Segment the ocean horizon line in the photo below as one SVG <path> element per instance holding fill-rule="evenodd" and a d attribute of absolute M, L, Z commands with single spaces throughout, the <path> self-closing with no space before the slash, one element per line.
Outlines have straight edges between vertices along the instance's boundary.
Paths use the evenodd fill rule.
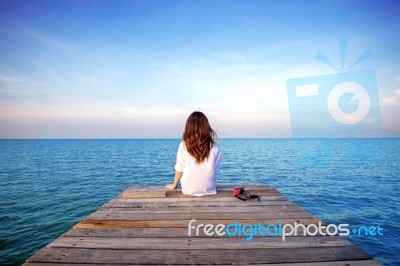
<path fill-rule="evenodd" d="M 72 137 L 74 138 L 0 138 L 0 141 L 10 141 L 33 140 L 88 140 L 86 141 L 95 140 L 179 140 L 183 138 L 179 137 L 125 137 L 117 138 L 119 137 L 101 138 L 78 138 Z M 228 137 L 216 138 L 219 140 L 276 140 L 292 140 L 290 139 L 297 140 L 306 139 L 310 140 L 315 139 L 370 139 L 400 139 L 400 137 L 395 137 L 389 136 L 387 137 Z"/>

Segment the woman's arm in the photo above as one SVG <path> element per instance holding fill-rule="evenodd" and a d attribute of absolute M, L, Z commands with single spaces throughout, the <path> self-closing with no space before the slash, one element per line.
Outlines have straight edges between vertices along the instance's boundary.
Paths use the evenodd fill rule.
<path fill-rule="evenodd" d="M 181 176 L 182 178 L 183 172 L 175 171 L 175 175 L 174 182 L 173 184 L 169 184 L 165 186 L 165 188 L 170 189 L 176 189 L 177 185 L 178 186 Z"/>

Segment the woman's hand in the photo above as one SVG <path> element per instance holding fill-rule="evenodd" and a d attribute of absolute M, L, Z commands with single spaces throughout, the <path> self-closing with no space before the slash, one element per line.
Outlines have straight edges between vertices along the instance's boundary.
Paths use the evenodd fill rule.
<path fill-rule="evenodd" d="M 164 187 L 164 188 L 174 190 L 172 189 L 176 189 L 177 186 L 174 184 L 169 184 L 165 186 Z"/>
<path fill-rule="evenodd" d="M 172 189 L 176 189 L 183 174 L 183 172 L 175 171 L 175 175 L 174 182 L 173 184 L 169 184 L 165 186 L 164 187 L 164 188 L 174 190 Z"/>

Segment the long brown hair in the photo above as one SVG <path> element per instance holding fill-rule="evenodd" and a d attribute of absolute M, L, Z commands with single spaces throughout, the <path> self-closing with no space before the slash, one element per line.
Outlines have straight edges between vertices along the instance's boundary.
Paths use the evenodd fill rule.
<path fill-rule="evenodd" d="M 197 163 L 201 163 L 203 161 L 208 158 L 211 149 L 214 143 L 217 136 L 215 132 L 211 127 L 207 118 L 202 112 L 195 111 L 188 117 L 183 135 L 183 140 L 186 146 L 187 151 L 194 157 Z"/>

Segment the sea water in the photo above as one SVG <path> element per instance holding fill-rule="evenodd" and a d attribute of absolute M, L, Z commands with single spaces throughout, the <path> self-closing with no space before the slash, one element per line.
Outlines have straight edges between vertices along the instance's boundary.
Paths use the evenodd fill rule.
<path fill-rule="evenodd" d="M 128 186 L 135 185 L 161 186 L 172 182 L 177 149 L 180 139 L 159 139 L 119 140 L 0 140 L 0 265 L 19 265 L 36 252 L 68 230 L 75 224 L 107 202 Z M 400 235 L 400 196 L 399 175 L 400 139 L 220 139 L 219 143 L 221 151 L 221 175 L 217 182 L 244 184 L 248 183 L 271 184 L 307 211 L 329 224 L 347 223 L 351 226 L 379 226 L 383 228 L 383 236 L 351 235 L 347 238 L 387 265 L 394 265 L 400 262 L 400 245 L 396 238 Z"/>

